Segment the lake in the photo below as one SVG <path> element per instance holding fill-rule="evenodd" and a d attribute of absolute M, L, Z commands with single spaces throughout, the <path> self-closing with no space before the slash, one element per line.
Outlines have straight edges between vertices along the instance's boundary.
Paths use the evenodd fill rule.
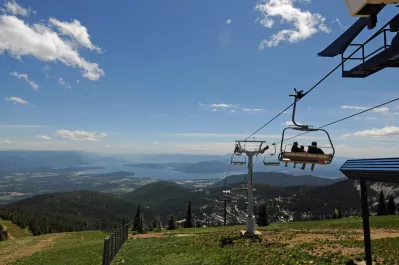
<path fill-rule="evenodd" d="M 128 162 L 122 163 L 108 163 L 102 162 L 100 163 L 96 163 L 84 166 L 100 166 L 104 169 L 97 169 L 80 171 L 79 174 L 102 174 L 115 172 L 122 171 L 135 173 L 134 177 L 139 178 L 150 178 L 159 180 L 174 179 L 180 179 L 178 180 L 187 179 L 208 179 L 221 178 L 225 177 L 227 172 L 222 173 L 206 174 L 185 173 L 176 171 L 169 169 L 150 169 L 134 167 L 127 167 L 122 165 Z M 243 174 L 243 172 L 237 172 L 231 171 L 229 175 L 236 174 Z M 228 168 L 225 169 L 228 170 Z"/>

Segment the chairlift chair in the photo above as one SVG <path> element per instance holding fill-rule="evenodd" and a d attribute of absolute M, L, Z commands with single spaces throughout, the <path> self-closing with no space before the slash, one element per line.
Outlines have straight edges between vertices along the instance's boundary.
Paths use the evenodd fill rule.
<path fill-rule="evenodd" d="M 275 143 L 271 144 L 274 146 L 274 152 L 273 151 L 273 150 L 271 151 L 274 153 L 269 154 L 267 154 L 264 156 L 264 160 L 263 162 L 265 166 L 280 166 L 280 162 L 278 160 L 276 161 L 269 161 L 267 158 L 268 156 L 273 157 L 277 154 L 277 150 L 276 145 Z"/>
<path fill-rule="evenodd" d="M 298 92 L 295 88 L 296 95 L 289 95 L 294 97 L 294 104 L 293 109 L 292 120 L 294 125 L 288 127 L 283 130 L 281 144 L 280 148 L 279 161 L 286 163 L 286 167 L 288 163 L 294 163 L 294 166 L 299 163 L 303 165 L 302 168 L 303 170 L 307 164 L 311 164 L 311 170 L 314 171 L 315 165 L 326 165 L 331 164 L 335 154 L 335 149 L 330 136 L 326 130 L 319 128 L 312 128 L 308 125 L 303 125 L 297 124 L 295 120 L 296 108 L 297 101 L 301 99 L 304 95 L 302 90 Z M 286 151 L 284 147 L 285 141 L 284 142 L 285 131 L 288 129 L 297 131 L 312 132 L 322 131 L 326 134 L 331 146 L 332 150 L 332 154 L 314 154 L 303 152 L 296 152 Z"/>
<path fill-rule="evenodd" d="M 239 154 L 233 154 L 231 158 L 231 164 L 234 165 L 246 165 L 246 161 L 247 162 L 246 156 L 243 156 Z"/>

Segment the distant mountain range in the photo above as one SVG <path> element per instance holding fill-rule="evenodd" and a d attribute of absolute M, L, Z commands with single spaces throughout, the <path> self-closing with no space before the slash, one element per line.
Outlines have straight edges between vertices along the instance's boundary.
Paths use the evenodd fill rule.
<path fill-rule="evenodd" d="M 219 173 L 223 173 L 227 171 L 229 164 L 219 161 L 203 161 L 194 163 L 184 162 L 179 162 L 157 163 L 143 163 L 129 164 L 124 166 L 151 169 L 170 169 L 181 172 L 186 173 L 206 174 Z M 240 167 L 237 171 L 246 171 L 245 167 Z"/>
<path fill-rule="evenodd" d="M 253 183 L 259 184 L 263 184 L 273 186 L 324 186 L 332 184 L 344 180 L 342 179 L 329 179 L 323 178 L 307 175 L 300 175 L 296 176 L 288 174 L 283 173 L 271 172 L 255 172 L 253 175 Z M 235 185 L 238 183 L 246 184 L 247 173 L 242 175 L 233 175 L 228 177 L 224 180 L 219 181 L 212 185 L 212 187 L 224 187 L 226 183 L 227 186 Z"/>
<path fill-rule="evenodd" d="M 227 191 L 225 187 L 215 187 L 196 189 L 189 189 L 172 182 L 161 181 L 154 183 L 148 184 L 131 192 L 119 196 L 95 191 L 79 191 L 48 194 L 37 196 L 6 205 L 0 207 L 0 211 L 10 206 L 22 211 L 41 213 L 42 219 L 47 215 L 58 215 L 66 219 L 76 221 L 99 221 L 104 219 L 111 220 L 132 219 L 138 205 L 141 204 L 142 212 L 146 222 L 150 223 L 155 215 L 159 214 L 165 222 L 172 213 L 178 219 L 184 219 L 188 200 L 192 200 L 192 206 L 195 219 L 202 222 L 215 224 L 223 219 L 223 204 L 219 200 L 223 198 L 230 199 L 228 206 L 228 222 L 232 224 L 245 223 L 247 193 L 246 186 L 242 184 L 231 185 Z M 334 208 L 339 208 L 346 216 L 360 213 L 360 199 L 357 182 L 350 180 L 345 180 L 322 186 L 273 186 L 261 184 L 254 184 L 255 190 L 254 194 L 255 204 L 267 203 L 270 217 L 272 221 L 285 220 L 292 220 L 298 218 L 303 218 L 303 213 L 310 214 L 315 219 L 328 218 Z M 384 189 L 386 197 L 393 195 L 398 204 L 399 189 L 398 185 L 369 182 L 368 189 L 371 212 L 375 212 L 380 191 Z"/>

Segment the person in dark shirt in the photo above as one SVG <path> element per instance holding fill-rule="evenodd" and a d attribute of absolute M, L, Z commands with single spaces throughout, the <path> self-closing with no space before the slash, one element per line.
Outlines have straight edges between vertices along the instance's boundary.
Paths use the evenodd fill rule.
<path fill-rule="evenodd" d="M 298 142 L 294 142 L 292 148 L 291 147 L 291 152 L 303 152 L 298 145 Z"/>
<path fill-rule="evenodd" d="M 301 152 L 305 152 L 306 154 L 306 152 L 303 145 L 301 147 L 300 145 L 300 149 L 303 151 Z"/>
<path fill-rule="evenodd" d="M 318 147 L 317 146 L 317 142 L 312 142 L 312 144 L 313 145 L 309 146 L 307 153 L 314 154 L 324 154 L 323 150 Z"/>

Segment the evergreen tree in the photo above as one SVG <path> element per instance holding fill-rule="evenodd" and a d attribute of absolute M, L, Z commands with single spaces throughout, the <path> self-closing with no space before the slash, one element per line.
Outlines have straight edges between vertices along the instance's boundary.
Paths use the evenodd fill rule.
<path fill-rule="evenodd" d="M 176 223 L 175 218 L 172 214 L 168 222 L 168 226 L 167 229 L 170 230 L 175 230 L 176 228 Z"/>
<path fill-rule="evenodd" d="M 266 204 L 262 204 L 259 208 L 258 214 L 257 223 L 259 226 L 267 226 L 269 225 L 268 218 L 267 208 Z"/>
<path fill-rule="evenodd" d="M 157 228 L 157 218 L 155 217 L 152 224 L 152 228 L 155 229 Z"/>
<path fill-rule="evenodd" d="M 191 205 L 191 200 L 189 200 L 186 216 L 185 222 L 184 223 L 184 227 L 187 228 L 192 228 L 193 226 L 192 216 Z"/>
<path fill-rule="evenodd" d="M 379 200 L 377 211 L 377 215 L 381 216 L 386 215 L 387 215 L 386 210 L 386 206 L 384 194 L 382 190 L 381 189 Z"/>
<path fill-rule="evenodd" d="M 135 231 L 140 234 L 143 234 L 145 230 L 144 227 L 144 220 L 143 216 L 140 215 L 139 221 L 136 227 L 136 230 Z"/>
<path fill-rule="evenodd" d="M 389 199 L 387 207 L 387 214 L 391 215 L 395 215 L 396 213 L 396 207 L 393 196 L 390 196 Z"/>
<path fill-rule="evenodd" d="M 338 218 L 341 219 L 342 219 L 342 214 L 340 209 L 338 209 Z"/>
<path fill-rule="evenodd" d="M 134 218 L 132 230 L 135 231 L 137 231 L 137 226 L 139 225 L 141 216 L 141 212 L 140 207 L 141 205 L 139 204 L 137 209 L 136 212 L 135 218 Z"/>

